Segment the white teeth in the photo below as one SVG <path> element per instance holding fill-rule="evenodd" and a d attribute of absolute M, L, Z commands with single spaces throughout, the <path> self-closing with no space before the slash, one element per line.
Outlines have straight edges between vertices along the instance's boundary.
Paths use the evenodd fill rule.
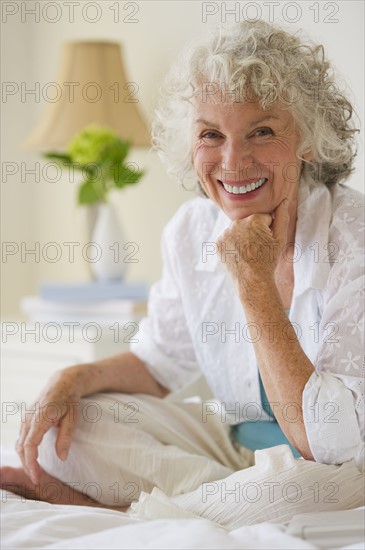
<path fill-rule="evenodd" d="M 266 179 L 267 178 L 261 178 L 255 182 L 249 184 L 244 186 L 233 186 L 222 183 L 226 191 L 232 194 L 244 194 L 258 188 L 259 187 L 265 183 Z"/>

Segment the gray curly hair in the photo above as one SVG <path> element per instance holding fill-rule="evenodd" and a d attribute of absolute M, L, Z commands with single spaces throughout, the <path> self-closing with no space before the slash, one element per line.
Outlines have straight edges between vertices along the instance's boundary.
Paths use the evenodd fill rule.
<path fill-rule="evenodd" d="M 302 175 L 313 184 L 323 183 L 329 186 L 344 180 L 350 175 L 356 151 L 354 137 L 356 130 L 352 121 L 353 108 L 336 83 L 333 70 L 325 58 L 323 46 L 310 44 L 307 39 L 303 42 L 297 33 L 291 34 L 276 26 L 262 21 L 240 23 L 217 29 L 208 40 L 187 47 L 176 64 L 171 69 L 160 90 L 160 100 L 152 122 L 153 146 L 166 166 L 168 173 L 177 177 L 182 182 L 193 173 L 192 154 L 193 127 L 192 122 L 193 105 L 191 100 L 204 83 L 216 83 L 235 94 L 227 93 L 225 101 L 246 101 L 251 94 L 257 97 L 263 109 L 269 109 L 277 100 L 291 108 L 301 135 L 301 143 L 297 153 L 299 159 L 305 151 L 312 151 L 312 161 L 302 161 Z"/>

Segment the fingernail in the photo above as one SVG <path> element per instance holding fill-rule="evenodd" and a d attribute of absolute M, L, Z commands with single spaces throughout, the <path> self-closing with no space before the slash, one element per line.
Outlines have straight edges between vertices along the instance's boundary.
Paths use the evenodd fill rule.
<path fill-rule="evenodd" d="M 61 460 L 66 460 L 68 455 L 68 450 L 65 448 L 63 448 L 60 453 L 60 456 Z"/>

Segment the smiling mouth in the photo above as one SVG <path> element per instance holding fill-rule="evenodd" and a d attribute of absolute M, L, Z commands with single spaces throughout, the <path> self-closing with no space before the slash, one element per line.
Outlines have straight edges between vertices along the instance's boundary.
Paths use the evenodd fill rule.
<path fill-rule="evenodd" d="M 267 180 L 267 178 L 261 178 L 256 181 L 245 185 L 240 186 L 236 185 L 231 185 L 224 183 L 220 180 L 218 180 L 220 184 L 221 184 L 228 193 L 236 195 L 249 193 L 254 190 L 257 189 L 263 185 Z"/>

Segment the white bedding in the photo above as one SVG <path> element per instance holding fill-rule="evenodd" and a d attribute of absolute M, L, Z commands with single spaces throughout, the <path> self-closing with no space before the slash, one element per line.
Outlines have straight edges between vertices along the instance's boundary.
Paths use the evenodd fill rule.
<path fill-rule="evenodd" d="M 53 505 L 29 501 L 23 502 L 12 496 L 3 507 L 2 548 L 68 548 L 73 549 L 86 548 L 131 549 L 144 548 L 153 549 L 188 548 L 231 549 L 250 548 L 265 549 L 269 548 L 310 549 L 315 547 L 299 539 L 286 535 L 280 527 L 266 524 L 242 528 L 229 532 L 204 519 L 177 519 L 144 521 L 110 510 L 71 506 Z"/>
<path fill-rule="evenodd" d="M 43 502 L 23 501 L 18 497 L 3 493 L 7 501 L 3 504 L 1 549 L 35 548 L 70 549 L 223 549 L 305 549 L 328 548 L 324 540 L 319 547 L 299 538 L 286 535 L 284 526 L 265 524 L 243 527 L 228 532 L 205 519 L 175 519 L 145 521 L 141 519 L 132 518 L 125 514 L 110 510 L 71 506 L 51 505 Z M 364 542 L 340 548 L 364 550 Z"/>
<path fill-rule="evenodd" d="M 205 549 L 304 549 L 325 548 L 325 545 L 315 546 L 307 541 L 285 534 L 286 526 L 266 523 L 243 527 L 228 531 L 205 519 L 177 519 L 149 520 L 110 510 L 67 505 L 55 505 L 27 500 L 7 492 L 2 491 L 1 549 L 35 548 L 90 549 L 192 549 L 198 548 Z M 2 464 L 15 464 L 16 458 L 14 452 L 6 448 L 2 453 Z M 357 544 L 341 548 L 364 549 L 363 541 Z"/>

